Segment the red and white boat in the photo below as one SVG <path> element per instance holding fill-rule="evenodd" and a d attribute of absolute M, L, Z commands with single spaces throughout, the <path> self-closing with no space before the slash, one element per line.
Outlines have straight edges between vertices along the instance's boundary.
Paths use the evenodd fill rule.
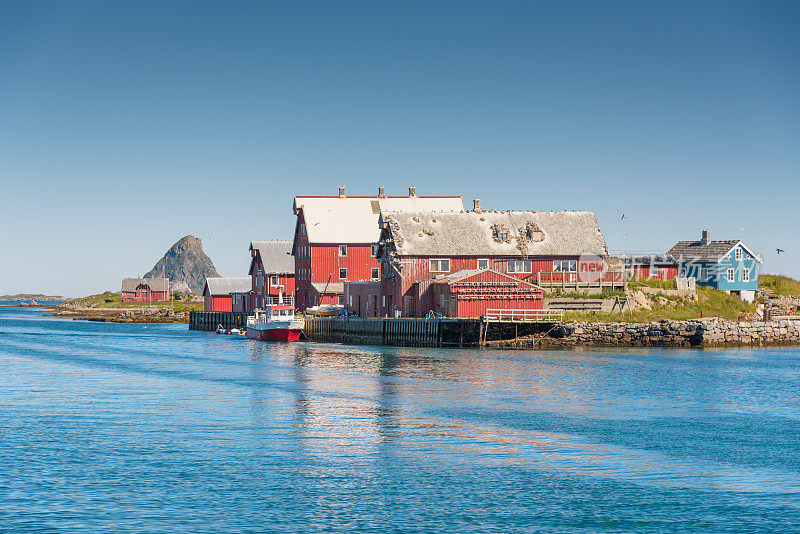
<path fill-rule="evenodd" d="M 264 310 L 256 309 L 254 315 L 248 316 L 246 334 L 248 338 L 266 341 L 278 341 L 291 342 L 298 341 L 304 326 L 304 320 L 295 318 L 294 305 L 278 304 L 266 306 Z"/>

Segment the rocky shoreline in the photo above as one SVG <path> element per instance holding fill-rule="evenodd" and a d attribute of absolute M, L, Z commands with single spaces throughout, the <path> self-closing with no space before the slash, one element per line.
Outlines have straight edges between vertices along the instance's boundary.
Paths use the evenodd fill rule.
<path fill-rule="evenodd" d="M 621 347 L 704 347 L 739 346 L 800 345 L 800 320 L 790 320 L 751 322 L 738 322 L 715 318 L 681 321 L 666 321 L 647 323 L 618 323 L 578 322 L 565 325 L 567 331 L 564 337 L 556 338 L 543 335 L 536 335 L 518 339 L 487 342 L 487 346 L 501 348 L 571 347 L 578 346 Z"/>
<path fill-rule="evenodd" d="M 74 320 L 84 320 L 98 322 L 137 323 L 189 323 L 189 312 L 176 312 L 171 309 L 151 308 L 147 307 L 135 308 L 94 308 L 70 305 L 48 306 L 51 311 L 44 313 L 43 316 L 53 317 L 70 318 Z"/>

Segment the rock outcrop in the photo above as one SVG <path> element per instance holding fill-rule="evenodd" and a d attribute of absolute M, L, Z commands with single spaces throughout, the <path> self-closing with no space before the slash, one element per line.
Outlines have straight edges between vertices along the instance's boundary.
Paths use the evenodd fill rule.
<path fill-rule="evenodd" d="M 220 276 L 209 257 L 203 252 L 201 239 L 188 235 L 177 241 L 144 277 L 149 278 L 167 277 L 173 282 L 184 282 L 193 293 L 202 293 L 206 278 Z"/>

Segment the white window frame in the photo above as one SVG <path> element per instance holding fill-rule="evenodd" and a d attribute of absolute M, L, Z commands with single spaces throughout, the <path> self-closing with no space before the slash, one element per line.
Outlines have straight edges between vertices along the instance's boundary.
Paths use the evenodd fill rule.
<path fill-rule="evenodd" d="M 750 282 L 750 269 L 745 267 L 742 271 L 742 282 Z"/>
<path fill-rule="evenodd" d="M 728 268 L 727 271 L 727 282 L 735 282 L 735 269 L 733 268 Z"/>
<path fill-rule="evenodd" d="M 435 259 L 429 259 L 429 268 L 430 272 L 450 272 L 450 258 L 439 258 Z M 446 269 L 444 267 L 446 261 Z"/>
<path fill-rule="evenodd" d="M 339 268 L 339 279 L 342 280 L 346 280 L 347 278 L 347 268 Z M 344 277 L 342 277 L 342 273 L 344 270 Z"/>
<path fill-rule="evenodd" d="M 371 268 L 371 279 L 374 280 L 379 280 L 380 278 L 380 269 L 378 268 Z"/>
<path fill-rule="evenodd" d="M 373 257 L 377 257 L 378 250 L 379 246 L 378 244 L 372 244 L 371 247 L 371 256 Z"/>
<path fill-rule="evenodd" d="M 490 262 L 488 258 L 479 258 L 481 259 L 477 259 L 477 261 L 476 265 L 477 269 L 489 269 L 490 267 Z M 486 266 L 482 268 L 481 266 L 481 262 L 485 262 Z"/>
<path fill-rule="evenodd" d="M 269 281 L 271 286 L 274 287 L 278 287 L 279 285 L 279 276 L 277 275 L 270 275 L 270 279 Z"/>
<path fill-rule="evenodd" d="M 347 257 L 348 253 L 348 246 L 345 244 L 341 244 L 338 246 L 339 256 L 340 257 Z"/>
<path fill-rule="evenodd" d="M 649 273 L 651 277 L 653 277 L 658 276 L 659 272 L 659 267 L 655 264 L 651 264 L 650 267 Z"/>
<path fill-rule="evenodd" d="M 735 250 L 735 261 L 739 262 L 743 261 L 743 251 L 741 247 L 737 247 Z"/>
<path fill-rule="evenodd" d="M 344 306 L 345 304 L 345 299 L 343 294 L 339 294 L 338 297 L 337 302 L 338 300 L 338 305 Z"/>
<path fill-rule="evenodd" d="M 532 273 L 532 260 L 507 260 L 507 272 L 512 273 L 527 274 Z"/>

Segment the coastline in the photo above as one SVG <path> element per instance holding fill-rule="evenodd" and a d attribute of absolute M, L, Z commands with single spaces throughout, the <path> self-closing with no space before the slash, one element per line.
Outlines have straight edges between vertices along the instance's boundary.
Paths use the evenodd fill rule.
<path fill-rule="evenodd" d="M 135 323 L 156 323 L 179 324 L 189 324 L 189 312 L 185 311 L 177 312 L 168 308 L 147 307 L 135 308 L 95 308 L 70 305 L 41 306 L 50 310 L 41 316 L 49 317 L 70 318 L 74 320 L 84 320 L 96 322 Z"/>

